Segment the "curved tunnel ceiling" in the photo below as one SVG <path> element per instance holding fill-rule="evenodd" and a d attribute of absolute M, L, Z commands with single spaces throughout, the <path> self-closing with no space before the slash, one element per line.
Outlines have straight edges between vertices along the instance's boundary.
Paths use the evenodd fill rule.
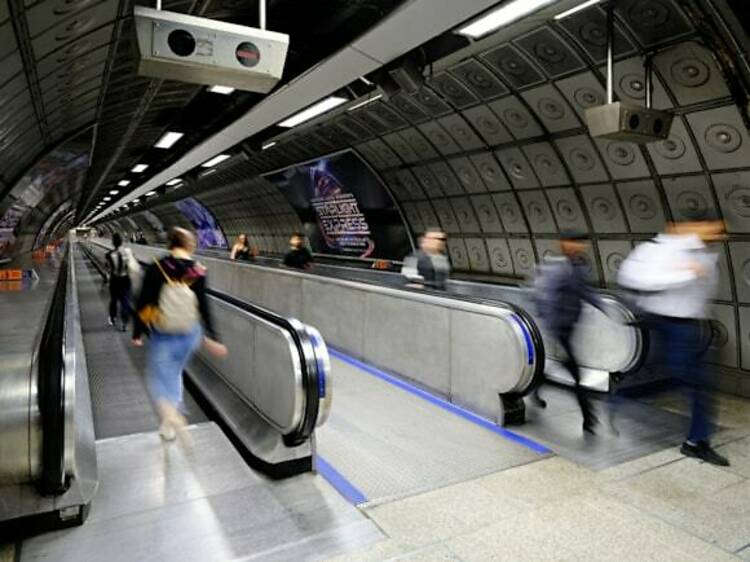
<path fill-rule="evenodd" d="M 456 272 L 493 278 L 526 277 L 536 262 L 553 250 L 560 230 L 577 229 L 588 233 L 593 245 L 588 256 L 593 278 L 602 285 L 612 284 L 619 264 L 636 242 L 651 237 L 672 217 L 696 217 L 716 209 L 726 218 L 731 238 L 720 247 L 721 289 L 714 305 L 717 363 L 728 369 L 724 384 L 732 391 L 745 383 L 741 369 L 750 370 L 750 179 L 750 137 L 747 113 L 747 34 L 727 3 L 662 0 L 620 0 L 617 5 L 615 91 L 619 99 L 641 105 L 645 98 L 644 55 L 653 52 L 655 69 L 654 105 L 676 114 L 670 137 L 666 141 L 643 145 L 591 138 L 583 119 L 584 109 L 604 102 L 604 11 L 596 6 L 565 19 L 538 18 L 520 23 L 436 61 L 424 87 L 412 95 L 403 92 L 354 111 L 338 111 L 278 138 L 278 145 L 264 151 L 245 150 L 247 156 L 183 189 L 148 204 L 169 225 L 169 202 L 193 194 L 213 210 L 229 234 L 247 230 L 270 252 L 297 226 L 288 205 L 257 175 L 352 146 L 379 172 L 401 206 L 415 236 L 431 225 L 441 225 L 449 234 L 449 254 Z M 262 210 L 250 211 L 262 197 L 269 198 Z"/>

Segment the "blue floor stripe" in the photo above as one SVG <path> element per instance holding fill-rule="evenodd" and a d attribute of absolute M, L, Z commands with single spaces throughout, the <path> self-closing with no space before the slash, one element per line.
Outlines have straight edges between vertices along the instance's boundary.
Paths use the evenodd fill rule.
<path fill-rule="evenodd" d="M 346 500 L 355 505 L 359 505 L 367 502 L 367 497 L 355 486 L 350 482 L 321 456 L 317 454 L 316 459 L 316 466 L 317 472 L 323 476 Z"/>
<path fill-rule="evenodd" d="M 334 349 L 329 346 L 328 350 L 331 355 L 359 369 L 403 390 L 421 398 L 441 408 L 494 433 L 506 439 L 513 441 L 534 451 L 541 454 L 547 454 L 551 451 L 541 444 L 530 439 L 503 428 L 491 421 L 404 381 L 396 377 Z"/>

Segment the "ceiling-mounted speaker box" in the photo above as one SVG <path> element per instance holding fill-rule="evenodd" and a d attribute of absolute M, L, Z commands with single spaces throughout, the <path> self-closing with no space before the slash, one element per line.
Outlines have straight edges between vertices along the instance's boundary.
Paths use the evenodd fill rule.
<path fill-rule="evenodd" d="M 214 20 L 139 6 L 134 6 L 134 16 L 139 54 L 138 75 L 199 84 L 229 86 L 237 89 L 262 93 L 267 93 L 281 80 L 289 43 L 289 35 Z"/>
<path fill-rule="evenodd" d="M 640 143 L 647 143 L 665 140 L 669 135 L 673 118 L 673 113 L 667 111 L 663 111 L 625 104 L 621 102 L 614 103 L 593 107 L 586 110 L 585 115 L 590 134 L 594 137 Z"/>
<path fill-rule="evenodd" d="M 391 77 L 405 93 L 414 93 L 420 89 L 424 83 L 424 78 L 421 71 L 411 59 L 403 59 L 398 67 L 387 71 Z"/>

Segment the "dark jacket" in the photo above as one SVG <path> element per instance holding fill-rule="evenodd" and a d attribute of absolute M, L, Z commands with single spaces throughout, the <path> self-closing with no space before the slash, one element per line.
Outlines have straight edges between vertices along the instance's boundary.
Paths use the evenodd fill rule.
<path fill-rule="evenodd" d="M 587 269 L 585 263 L 579 261 L 575 262 L 566 257 L 554 257 L 546 260 L 539 266 L 535 280 L 535 293 L 534 298 L 538 315 L 542 320 L 544 327 L 555 334 L 572 330 L 579 319 L 584 302 L 603 310 L 603 304 L 589 283 L 587 277 Z"/>
<path fill-rule="evenodd" d="M 199 310 L 206 335 L 212 339 L 218 339 L 212 320 L 206 294 L 206 269 L 191 259 L 176 258 L 170 255 L 159 260 L 160 266 L 170 278 L 187 282 L 197 297 Z M 166 281 L 158 266 L 153 262 L 146 270 L 140 294 L 136 304 L 136 320 L 134 324 L 133 339 L 138 338 L 149 329 L 139 317 L 140 313 L 148 308 L 158 306 L 160 291 Z"/>
<path fill-rule="evenodd" d="M 289 251 L 285 256 L 283 262 L 286 266 L 299 269 L 305 269 L 309 263 L 313 262 L 313 257 L 307 248 L 296 248 Z"/>

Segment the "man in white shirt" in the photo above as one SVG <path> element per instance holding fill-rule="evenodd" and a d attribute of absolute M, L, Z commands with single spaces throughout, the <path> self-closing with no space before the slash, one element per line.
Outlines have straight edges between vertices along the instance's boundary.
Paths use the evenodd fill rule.
<path fill-rule="evenodd" d="M 718 256 L 708 250 L 706 244 L 724 239 L 725 223 L 716 217 L 705 217 L 688 221 L 670 223 L 666 232 L 637 247 L 622 264 L 618 274 L 618 281 L 622 286 L 638 292 L 638 306 L 649 316 L 648 323 L 659 351 L 672 374 L 688 389 L 691 401 L 691 421 L 687 438 L 681 447 L 682 454 L 722 466 L 729 466 L 729 461 L 710 447 L 710 438 L 713 428 L 712 403 L 707 375 L 702 356 L 705 350 L 701 343 L 702 326 L 709 317 L 708 308 L 718 289 Z"/>

